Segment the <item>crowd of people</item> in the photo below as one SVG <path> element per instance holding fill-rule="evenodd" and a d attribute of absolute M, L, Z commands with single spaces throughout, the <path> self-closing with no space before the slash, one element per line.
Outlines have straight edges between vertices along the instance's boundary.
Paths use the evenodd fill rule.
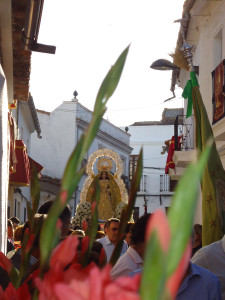
<path fill-rule="evenodd" d="M 200 224 L 195 224 L 193 228 L 193 236 L 192 234 L 193 246 L 192 256 L 190 263 L 177 294 L 176 300 L 194 299 L 225 300 L 225 236 L 219 241 L 202 248 L 201 239 L 201 233 L 202 229 Z M 136 222 L 128 222 L 126 228 L 120 256 L 116 263 L 111 270 L 111 277 L 115 279 L 121 276 L 132 276 L 138 273 L 142 273 L 146 244 L 145 235 L 147 224 L 152 214 L 145 214 L 139 218 Z M 101 265 L 109 262 L 115 247 L 118 241 L 118 233 L 120 220 L 115 218 L 110 218 L 101 226 L 99 225 L 95 241 L 93 244 L 89 262 L 93 261 L 100 266 L 100 255 L 101 257 Z M 22 253 L 21 246 L 26 228 L 30 228 L 28 220 L 21 226 L 20 221 L 16 216 L 8 220 L 7 256 L 16 268 L 20 270 Z M 68 205 L 59 217 L 62 223 L 61 230 L 61 240 L 65 239 L 68 235 L 78 235 L 80 242 L 80 246 L 78 246 L 78 251 L 81 246 L 81 242 L 85 235 L 85 231 L 78 226 L 71 227 L 71 213 Z M 39 238 L 40 232 L 36 232 L 36 237 L 26 276 L 38 267 L 40 253 L 39 248 Z M 54 201 L 46 201 L 39 209 L 34 221 L 38 224 L 42 223 L 46 217 Z M 0 283 L 3 288 L 7 287 L 9 280 L 3 269 L 0 268 Z M 104 258 L 102 261 L 102 253 L 104 253 Z"/>

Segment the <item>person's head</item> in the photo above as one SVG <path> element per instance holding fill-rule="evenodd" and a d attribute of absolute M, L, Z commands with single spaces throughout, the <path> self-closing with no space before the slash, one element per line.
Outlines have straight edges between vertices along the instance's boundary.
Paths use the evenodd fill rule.
<path fill-rule="evenodd" d="M 108 225 L 108 220 L 106 220 L 104 224 L 104 232 L 106 235 L 106 228 Z"/>
<path fill-rule="evenodd" d="M 145 214 L 136 221 L 132 229 L 131 241 L 131 245 L 139 254 L 143 259 L 145 248 L 145 237 L 147 225 L 151 214 Z"/>
<path fill-rule="evenodd" d="M 22 236 L 23 226 L 25 225 L 21 225 L 17 227 L 14 232 L 14 242 L 18 242 L 22 241 Z"/>
<path fill-rule="evenodd" d="M 19 226 L 20 220 L 16 217 L 11 217 L 10 220 L 11 220 L 13 224 L 13 228 L 15 229 Z"/>
<path fill-rule="evenodd" d="M 24 236 L 26 233 L 27 228 L 29 233 L 30 234 L 34 234 L 35 236 L 32 247 L 32 255 L 37 258 L 39 258 L 40 252 L 39 245 L 41 229 L 44 222 L 47 217 L 47 215 L 45 214 L 41 214 L 37 213 L 36 215 L 35 213 L 33 220 L 34 224 L 33 225 L 33 232 L 32 230 L 30 222 L 27 220 L 24 224 L 22 230 L 22 241 L 24 241 Z"/>
<path fill-rule="evenodd" d="M 60 219 L 62 223 L 61 232 L 61 237 L 64 237 L 68 235 L 69 234 L 70 222 L 71 217 L 71 213 L 70 209 L 68 205 L 66 205 L 66 206 L 61 214 L 60 213 L 59 219 Z M 41 214 L 48 214 L 49 211 L 54 202 L 54 200 L 48 200 L 50 201 L 46 201 L 43 205 L 42 204 L 38 210 L 38 213 Z"/>
<path fill-rule="evenodd" d="M 101 180 L 108 179 L 109 179 L 108 176 L 107 172 L 106 171 L 102 171 L 99 179 Z"/>
<path fill-rule="evenodd" d="M 117 242 L 118 236 L 118 232 L 119 228 L 120 220 L 116 218 L 110 218 L 112 219 L 108 219 L 107 221 L 105 230 L 108 237 L 111 243 L 115 244 Z"/>
<path fill-rule="evenodd" d="M 13 225 L 12 221 L 8 219 L 7 222 L 7 235 L 9 239 L 12 239 L 13 237 L 14 230 L 13 229 Z"/>
<path fill-rule="evenodd" d="M 195 224 L 194 227 L 194 243 L 198 243 L 201 244 L 202 242 L 202 225 L 199 224 Z"/>
<path fill-rule="evenodd" d="M 127 243 L 129 247 L 131 244 L 132 229 L 134 225 L 134 223 L 132 222 L 128 222 L 125 230 L 125 237 L 124 239 Z"/>
<path fill-rule="evenodd" d="M 95 240 L 94 239 L 88 260 L 88 264 L 94 262 L 96 265 L 101 267 L 106 264 L 107 261 L 105 252 L 102 244 L 99 242 Z M 82 263 L 82 241 L 84 237 L 79 237 L 79 243 L 77 248 L 78 254 L 78 262 L 81 263 Z"/>

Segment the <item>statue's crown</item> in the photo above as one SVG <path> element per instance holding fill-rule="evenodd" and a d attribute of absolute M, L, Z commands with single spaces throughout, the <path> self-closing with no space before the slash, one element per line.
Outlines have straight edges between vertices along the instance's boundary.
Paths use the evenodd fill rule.
<path fill-rule="evenodd" d="M 97 164 L 97 168 L 99 172 L 104 171 L 110 171 L 112 168 L 112 161 L 111 159 L 106 157 L 101 157 L 103 158 L 99 158 Z"/>

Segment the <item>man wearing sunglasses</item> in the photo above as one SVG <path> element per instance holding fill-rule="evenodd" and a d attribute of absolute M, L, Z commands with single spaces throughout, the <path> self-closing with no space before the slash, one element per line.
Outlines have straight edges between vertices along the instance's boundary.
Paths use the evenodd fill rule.
<path fill-rule="evenodd" d="M 109 262 L 114 249 L 117 242 L 118 237 L 118 233 L 120 220 L 115 218 L 111 218 L 106 221 L 106 229 L 105 227 L 106 236 L 97 240 L 99 242 L 102 244 L 104 249 L 106 253 L 107 258 L 107 262 Z M 124 240 L 120 256 L 127 252 L 128 247 L 127 243 Z"/>

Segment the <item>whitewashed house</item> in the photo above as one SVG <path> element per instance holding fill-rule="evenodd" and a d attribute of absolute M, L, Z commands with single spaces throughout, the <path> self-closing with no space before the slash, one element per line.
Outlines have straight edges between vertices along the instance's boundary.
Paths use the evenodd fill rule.
<path fill-rule="evenodd" d="M 166 211 L 170 205 L 175 182 L 170 180 L 169 174 L 165 174 L 165 169 L 167 157 L 167 152 L 162 153 L 165 146 L 165 141 L 171 139 L 174 134 L 174 126 L 175 120 L 178 115 L 182 117 L 183 113 L 183 109 L 164 109 L 161 121 L 156 121 L 136 122 L 127 128 L 131 136 L 130 141 L 130 145 L 133 149 L 130 158 L 130 180 L 131 180 L 135 170 L 139 152 L 142 147 L 143 149 L 143 172 L 142 179 L 135 206 L 135 217 L 141 216 L 146 212 L 152 213 L 156 208 L 161 207 Z"/>
<path fill-rule="evenodd" d="M 193 65 L 199 68 L 198 81 L 200 86 L 200 90 L 205 107 L 207 111 L 209 120 L 212 126 L 217 148 L 224 168 L 225 166 L 225 130 L 224 89 L 225 85 L 224 76 L 225 48 L 225 5 L 224 1 L 212 1 L 186 0 L 183 7 L 182 19 L 182 23 L 185 29 L 184 33 L 188 44 L 194 45 L 193 51 Z M 190 143 L 187 144 L 185 151 L 175 151 L 173 159 L 177 170 L 176 178 L 174 173 L 171 169 L 170 178 L 179 179 L 187 165 L 196 157 L 196 150 L 193 148 L 195 137 L 193 129 L 190 135 Z M 184 88 L 189 77 L 189 72 L 181 70 L 179 72 L 173 71 L 171 88 L 175 87 L 176 83 L 180 88 Z M 221 105 L 217 105 L 215 98 L 215 79 L 215 72 L 219 66 L 223 67 L 223 75 L 220 79 L 222 100 Z M 195 220 L 196 223 L 201 223 L 202 214 L 201 211 L 201 201 L 199 201 L 199 205 L 196 213 Z M 182 49 L 183 41 L 180 30 L 178 37 L 177 47 Z M 192 128 L 194 129 L 195 123 L 193 116 L 183 121 L 192 124 Z M 187 101 L 185 102 L 184 114 L 186 114 Z"/>
<path fill-rule="evenodd" d="M 28 156 L 32 158 L 30 151 L 31 139 L 31 134 L 35 132 L 39 141 L 41 137 L 41 130 L 36 110 L 33 99 L 31 95 L 29 95 L 28 101 L 18 101 L 16 109 L 13 109 L 11 112 L 13 117 L 15 121 L 15 140 L 22 140 Z M 23 182 L 23 179 L 18 178 L 16 183 L 12 182 L 11 177 L 9 177 L 9 186 L 8 209 L 8 217 L 16 216 L 20 219 L 22 223 L 26 221 L 27 217 L 27 201 L 31 202 L 30 192 L 30 188 L 29 183 Z M 17 161 L 20 166 L 20 157 L 17 157 Z"/>
<path fill-rule="evenodd" d="M 75 98 L 70 101 L 65 101 L 52 112 L 37 110 L 38 116 L 42 130 L 42 139 L 40 140 L 34 135 L 32 135 L 31 152 L 33 159 L 37 160 L 44 168 L 40 182 L 41 184 L 41 201 L 43 202 L 54 198 L 59 189 L 62 176 L 68 159 L 79 139 L 91 121 L 92 112 L 85 107 Z M 129 167 L 129 159 L 132 149 L 129 145 L 130 139 L 130 134 L 127 133 L 104 119 L 103 118 L 99 131 L 85 157 L 83 163 L 86 164 L 88 157 L 95 151 L 102 148 L 108 148 L 118 153 L 123 161 L 124 173 L 124 180 L 128 185 Z M 86 176 L 83 176 L 80 182 L 77 190 L 74 194 L 70 204 L 73 215 L 75 212 L 76 207 L 79 202 L 79 198 Z"/>

